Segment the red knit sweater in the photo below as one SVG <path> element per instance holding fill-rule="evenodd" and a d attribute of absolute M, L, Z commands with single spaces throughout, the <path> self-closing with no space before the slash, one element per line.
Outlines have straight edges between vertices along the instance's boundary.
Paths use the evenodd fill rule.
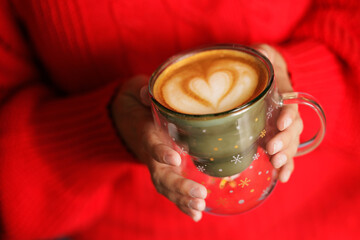
<path fill-rule="evenodd" d="M 360 150 L 359 104 L 360 80 L 360 11 L 358 0 L 320 0 L 313 2 L 307 0 L 291 1 L 282 0 L 268 1 L 226 0 L 222 1 L 120 0 L 66 0 L 60 1 L 0 0 L 0 204 L 2 238 L 17 239 L 48 239 L 67 236 L 77 239 L 294 239 L 360 239 Z M 206 214 L 199 223 L 195 223 L 177 209 L 175 205 L 156 192 L 146 168 L 130 156 L 119 140 L 108 113 L 107 107 L 117 87 L 136 74 L 149 74 L 168 57 L 183 50 L 206 44 L 226 42 L 245 44 L 268 43 L 277 47 L 286 59 L 295 89 L 313 94 L 322 103 L 327 117 L 327 135 L 322 145 L 315 151 L 296 160 L 296 169 L 289 183 L 279 185 L 263 205 L 245 214 L 228 217 L 219 217 Z M 310 113 L 304 112 L 305 129 L 316 127 Z"/>

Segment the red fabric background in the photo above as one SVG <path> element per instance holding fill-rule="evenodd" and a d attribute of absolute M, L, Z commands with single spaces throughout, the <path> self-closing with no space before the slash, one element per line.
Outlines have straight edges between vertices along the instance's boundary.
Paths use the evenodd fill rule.
<path fill-rule="evenodd" d="M 358 239 L 360 235 L 360 177 L 359 124 L 360 120 L 358 95 L 360 88 L 360 52 L 359 1 L 332 0 L 266 1 L 196 1 L 144 0 L 122 1 L 108 0 L 20 1 L 0 0 L 0 176 L 1 226 L 3 238 L 16 239 L 46 239 L 67 236 L 77 239 L 288 239 Z M 323 106 L 327 117 L 327 135 L 321 146 L 310 154 L 296 159 L 296 169 L 289 183 L 279 184 L 266 202 L 254 210 L 238 216 L 224 217 L 205 215 L 201 222 L 195 223 L 155 191 L 146 168 L 133 159 L 119 141 L 107 112 L 107 106 L 117 87 L 135 74 L 151 74 L 160 63 L 179 51 L 204 45 L 227 42 L 244 44 L 267 43 L 274 45 L 286 59 L 295 89 L 313 94 Z M 312 114 L 304 113 L 306 128 L 310 129 L 314 123 Z"/>

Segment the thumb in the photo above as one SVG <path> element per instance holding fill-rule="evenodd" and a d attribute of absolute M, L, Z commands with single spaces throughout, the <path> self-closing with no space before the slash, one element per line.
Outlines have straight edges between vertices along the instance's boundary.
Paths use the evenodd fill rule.
<path fill-rule="evenodd" d="M 269 59 L 271 63 L 274 63 L 275 59 L 275 54 L 273 49 L 270 45 L 266 44 L 257 44 L 259 45 L 254 45 L 253 47 L 267 58 Z"/>
<path fill-rule="evenodd" d="M 129 95 L 133 97 L 139 102 L 146 106 L 150 106 L 150 97 L 148 89 L 148 77 L 144 75 L 138 75 L 130 79 L 123 85 L 121 90 L 124 94 Z"/>
<path fill-rule="evenodd" d="M 150 96 L 149 89 L 147 85 L 143 86 L 140 90 L 140 95 L 139 93 L 140 101 L 146 106 L 150 106 L 151 101 L 150 100 Z"/>
<path fill-rule="evenodd" d="M 293 91 L 291 83 L 289 74 L 287 69 L 287 65 L 284 59 L 281 55 L 276 49 L 271 46 L 267 44 L 260 44 L 253 47 L 269 59 L 273 66 L 275 74 L 275 77 L 279 91 L 279 92 L 283 93 L 286 92 L 291 92 Z"/>

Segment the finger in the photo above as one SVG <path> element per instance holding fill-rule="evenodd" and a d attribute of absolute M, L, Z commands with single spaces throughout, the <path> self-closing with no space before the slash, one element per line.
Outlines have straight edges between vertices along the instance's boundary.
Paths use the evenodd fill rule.
<path fill-rule="evenodd" d="M 175 166 L 179 166 L 181 163 L 181 159 L 178 153 L 170 147 L 170 144 L 167 139 L 162 132 L 158 131 L 153 127 L 149 126 L 145 131 L 143 137 L 143 145 L 146 151 L 150 156 L 152 158 L 161 163 L 164 163 Z"/>
<path fill-rule="evenodd" d="M 148 84 L 148 77 L 144 75 L 137 75 L 128 80 L 122 85 L 122 89 L 126 92 L 135 93 L 139 93 L 139 90 L 144 86 Z"/>
<path fill-rule="evenodd" d="M 298 109 L 298 105 L 296 104 L 290 104 L 292 105 L 288 105 L 284 106 L 281 112 L 277 121 L 277 128 L 281 131 L 282 131 L 289 127 L 299 116 Z"/>
<path fill-rule="evenodd" d="M 290 145 L 294 145 L 294 141 L 296 142 L 302 130 L 303 126 L 302 122 L 300 118 L 296 118 L 294 122 L 286 129 L 279 133 L 267 143 L 266 148 L 267 152 L 271 155 L 273 155 L 279 152 L 284 149 L 288 148 Z"/>
<path fill-rule="evenodd" d="M 178 206 L 179 209 L 186 214 L 192 218 L 195 222 L 199 222 L 202 218 L 202 213 L 203 212 L 199 211 L 186 207 Z"/>
<path fill-rule="evenodd" d="M 179 208 L 184 209 L 184 210 L 188 208 L 193 210 L 200 211 L 204 211 L 206 206 L 205 199 L 193 198 L 186 196 L 184 196 L 180 194 L 178 194 L 176 204 Z"/>
<path fill-rule="evenodd" d="M 272 155 L 271 161 L 272 165 L 277 169 L 281 168 L 283 166 L 294 157 L 297 151 L 299 142 L 298 140 L 291 145 L 287 148 L 282 151 L 281 151 L 273 156 Z"/>
<path fill-rule="evenodd" d="M 155 186 L 158 192 L 166 197 L 177 205 L 180 210 L 192 217 L 194 221 L 199 221 L 202 216 L 201 211 L 205 210 L 206 205 L 204 199 L 206 198 L 207 192 L 206 188 L 204 186 L 193 181 L 185 178 L 173 171 L 174 167 L 170 167 L 154 161 L 154 166 L 152 169 L 152 179 Z"/>
<path fill-rule="evenodd" d="M 287 161 L 287 163 L 280 169 L 279 176 L 279 180 L 284 183 L 288 181 L 291 175 L 294 170 L 294 162 L 292 158 Z"/>
<path fill-rule="evenodd" d="M 272 46 L 270 46 L 266 44 L 258 44 L 253 47 L 265 56 L 272 62 L 274 62 L 275 58 L 275 56 L 274 52 L 271 47 Z"/>
<path fill-rule="evenodd" d="M 148 84 L 148 77 L 144 75 L 137 75 L 124 83 L 121 88 L 121 91 L 126 95 L 128 95 L 134 97 L 137 101 L 142 102 L 141 91 L 142 88 Z"/>
<path fill-rule="evenodd" d="M 176 202 L 176 198 L 180 195 L 193 198 L 205 199 L 207 195 L 207 189 L 202 185 L 192 180 L 185 178 L 177 173 L 171 169 L 159 167 L 153 171 L 153 176 L 154 182 L 158 187 L 159 192 L 169 198 L 171 201 Z"/>
<path fill-rule="evenodd" d="M 272 64 L 275 72 L 275 79 L 278 84 L 277 86 L 279 90 L 280 93 L 287 92 L 291 92 L 293 91 L 289 75 L 287 68 L 287 65 L 285 60 L 277 50 L 269 45 L 265 44 L 260 44 L 255 46 L 255 50 L 256 49 L 268 58 Z"/>
<path fill-rule="evenodd" d="M 206 206 L 205 200 L 203 199 L 190 197 L 190 196 L 177 193 L 171 193 L 168 199 L 175 203 L 180 210 L 191 217 L 195 222 L 197 222 L 202 218 L 202 214 L 201 212 L 205 210 Z"/>
<path fill-rule="evenodd" d="M 184 201 L 177 205 L 179 209 L 183 212 L 188 215 L 196 222 L 200 221 L 202 217 L 202 211 L 204 211 L 206 206 L 205 201 L 201 199 L 192 199 L 184 198 Z"/>
<path fill-rule="evenodd" d="M 188 200 L 188 199 L 184 202 L 187 202 L 186 206 L 189 208 L 199 211 L 204 211 L 206 207 L 206 205 L 205 200 L 201 199 L 196 199 L 195 198 Z"/>
<path fill-rule="evenodd" d="M 181 158 L 179 154 L 174 150 L 170 147 L 162 143 L 157 143 L 159 144 L 154 144 L 150 149 L 150 153 L 152 157 L 153 157 L 159 162 L 175 166 L 180 166 L 181 162 Z"/>
<path fill-rule="evenodd" d="M 150 106 L 151 100 L 150 102 L 150 97 L 148 87 L 146 84 L 145 86 L 143 86 L 140 90 L 140 95 L 139 93 L 140 99 L 140 101 L 146 106 Z"/>

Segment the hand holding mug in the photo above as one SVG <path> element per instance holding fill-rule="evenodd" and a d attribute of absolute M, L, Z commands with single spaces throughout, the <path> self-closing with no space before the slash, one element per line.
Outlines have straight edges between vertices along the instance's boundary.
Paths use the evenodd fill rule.
<path fill-rule="evenodd" d="M 182 153 L 187 153 L 185 149 L 180 149 L 169 136 L 169 125 L 166 126 L 166 131 L 158 131 L 164 126 L 154 125 L 149 108 L 150 103 L 146 86 L 148 80 L 144 77 L 136 77 L 124 86 L 115 99 L 112 106 L 112 111 L 117 128 L 121 136 L 128 147 L 136 156 L 139 160 L 148 166 L 154 185 L 158 192 L 162 194 L 177 205 L 180 210 L 192 217 L 195 221 L 199 221 L 202 216 L 201 212 L 205 209 L 205 199 L 209 192 L 211 197 L 207 201 L 210 206 L 214 205 L 213 196 L 215 196 L 210 187 L 205 188 L 199 179 L 184 175 L 187 162 Z M 276 169 L 280 169 L 278 176 L 267 177 L 270 182 L 276 181 L 277 177 L 284 183 L 288 180 L 294 167 L 293 158 L 298 150 L 299 136 L 302 130 L 302 123 L 296 104 L 281 106 L 279 113 L 275 111 L 269 114 L 277 115 L 276 126 L 276 134 L 268 134 L 266 141 L 261 141 L 265 152 L 264 156 L 271 156 L 271 162 Z M 286 64 L 279 53 L 268 45 L 260 45 L 256 48 L 271 60 L 275 70 L 278 93 L 293 92 L 287 72 Z M 254 157 L 258 157 L 259 152 L 257 148 L 250 147 L 248 151 L 250 161 L 242 167 L 230 170 L 228 174 L 243 171 L 244 176 L 248 176 L 243 168 L 255 166 Z M 220 179 L 220 191 L 227 189 L 227 183 L 233 184 L 239 174 L 228 177 L 207 177 L 208 180 Z M 283 100 L 291 103 L 297 103 L 297 95 L 289 95 L 288 99 Z M 227 214 L 236 213 L 244 211 L 237 209 L 224 212 L 220 206 L 219 213 Z M 265 115 L 262 107 L 257 107 L 256 114 Z M 261 202 L 267 195 L 262 194 L 257 202 Z M 260 137 L 264 134 L 262 129 L 254 129 L 251 133 L 261 130 Z M 299 151 L 305 152 L 311 150 L 308 146 Z M 318 133 L 317 144 L 324 133 Z M 266 189 L 267 194 L 271 191 L 272 183 Z M 196 171 L 202 169 L 203 165 L 197 165 Z M 240 198 L 237 202 L 244 205 L 244 200 Z M 139 148 L 139 139 L 142 139 L 142 147 Z M 260 117 L 258 121 L 263 122 L 267 120 Z M 213 174 L 214 169 L 210 169 L 209 173 Z M 170 124 L 170 128 L 176 126 L 176 121 L 174 125 Z M 247 182 L 241 182 L 243 188 Z M 245 207 L 249 209 L 257 204 L 253 205 Z M 167 121 L 159 123 L 167 125 Z M 208 206 L 207 211 L 213 212 Z M 155 109 L 155 120 L 157 115 Z M 197 128 L 193 124 L 192 128 Z M 310 144 L 314 148 L 315 144 Z M 235 191 L 230 188 L 230 192 Z"/>
<path fill-rule="evenodd" d="M 292 90 L 285 63 L 280 54 L 266 44 L 257 47 L 274 61 L 272 66 L 268 58 L 253 49 L 238 45 L 219 45 L 191 51 L 172 57 L 155 71 L 150 80 L 149 87 L 154 118 L 157 126 L 166 136 L 167 140 L 182 158 L 182 175 L 205 185 L 208 191 L 206 212 L 218 214 L 234 214 L 246 211 L 258 205 L 270 194 L 278 178 L 284 182 L 288 180 L 294 167 L 293 156 L 307 153 L 319 145 L 325 133 L 325 116 L 319 104 L 308 94 L 294 93 Z M 310 140 L 299 145 L 299 136 L 303 127 L 297 108 L 296 104 L 304 104 L 313 108 L 318 115 L 321 124 L 317 134 Z M 277 87 L 274 78 L 274 67 L 276 74 Z"/>
<path fill-rule="evenodd" d="M 206 188 L 200 184 L 185 178 L 180 173 L 181 170 L 179 166 L 181 160 L 179 154 L 171 148 L 163 137 L 163 133 L 158 131 L 154 124 L 149 105 L 149 96 L 145 93 L 147 90 L 148 78 L 140 75 L 129 80 L 120 90 L 112 103 L 111 110 L 114 121 L 119 134 L 128 148 L 140 161 L 148 166 L 154 185 L 158 192 L 166 197 L 177 205 L 179 209 L 196 221 L 200 220 L 202 216 L 202 212 L 205 208 Z"/>

